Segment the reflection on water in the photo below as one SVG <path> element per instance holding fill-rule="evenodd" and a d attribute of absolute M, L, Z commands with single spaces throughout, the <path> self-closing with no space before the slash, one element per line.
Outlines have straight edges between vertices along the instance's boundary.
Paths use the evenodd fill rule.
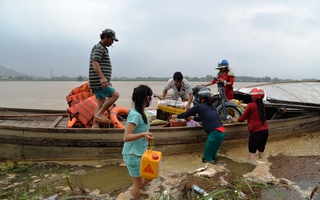
<path fill-rule="evenodd" d="M 110 165 L 106 166 L 104 166 L 98 169 L 96 168 L 89 168 L 87 169 L 85 174 L 77 174 L 73 175 L 76 184 L 79 185 L 83 184 L 84 188 L 89 188 L 93 190 L 95 189 L 99 189 L 102 193 L 107 193 L 119 188 L 127 185 L 131 183 L 133 181 L 132 180 L 128 172 L 126 167 L 122 166 Z"/>
<path fill-rule="evenodd" d="M 239 163 L 232 160 L 228 158 L 220 156 L 221 157 L 218 157 L 217 161 L 214 162 L 218 164 L 219 165 L 223 165 L 235 175 L 239 176 L 240 177 L 244 174 L 248 173 L 253 171 L 255 167 L 256 166 L 250 163 Z"/>

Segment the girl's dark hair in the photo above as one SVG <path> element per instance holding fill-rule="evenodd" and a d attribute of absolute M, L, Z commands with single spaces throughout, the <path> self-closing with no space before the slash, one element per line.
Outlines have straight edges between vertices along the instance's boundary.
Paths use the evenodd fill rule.
<path fill-rule="evenodd" d="M 262 98 L 258 98 L 260 99 L 256 99 L 256 102 L 258 106 L 258 110 L 260 119 L 263 124 L 266 120 L 266 116 L 264 104 Z"/>
<path fill-rule="evenodd" d="M 132 96 L 132 100 L 134 104 L 134 107 L 138 113 L 140 113 L 143 119 L 146 124 L 148 123 L 147 118 L 147 117 L 145 114 L 143 105 L 147 99 L 148 95 L 150 97 L 152 97 L 153 93 L 150 87 L 149 87 L 145 85 L 139 85 L 138 87 L 134 88 Z"/>

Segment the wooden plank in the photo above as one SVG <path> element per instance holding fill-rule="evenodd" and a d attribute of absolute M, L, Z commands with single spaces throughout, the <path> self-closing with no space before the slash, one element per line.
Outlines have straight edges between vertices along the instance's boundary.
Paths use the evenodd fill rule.
<path fill-rule="evenodd" d="M 17 126 L 19 126 L 21 123 L 20 119 L 19 121 L 15 120 L 1 120 L 1 125 L 10 126 L 14 126 L 12 127 Z"/>
<path fill-rule="evenodd" d="M 41 122 L 38 126 L 37 128 L 44 128 L 42 129 L 47 131 L 49 126 L 53 123 L 54 120 L 41 120 Z"/>
<path fill-rule="evenodd" d="M 319 108 L 320 104 L 318 103 L 319 104 L 314 103 L 300 102 L 289 101 L 281 100 L 274 99 L 270 99 L 268 100 L 272 103 L 277 103 L 281 105 L 287 104 L 292 105 L 297 107 L 302 106 L 302 108 L 306 107 L 315 108 Z"/>
<path fill-rule="evenodd" d="M 54 122 L 48 127 L 50 128 L 54 128 L 63 118 L 63 116 L 58 116 Z"/>
<path fill-rule="evenodd" d="M 29 127 L 30 123 L 34 121 L 23 120 L 19 121 L 17 119 L 17 125 L 15 126 L 20 127 Z"/>
<path fill-rule="evenodd" d="M 288 110 L 285 108 L 279 108 L 277 112 L 272 116 L 270 120 L 273 120 L 278 118 L 282 116 L 282 114 L 286 112 Z"/>
<path fill-rule="evenodd" d="M 56 113 L 50 113 L 48 114 L 18 114 L 4 115 L 0 115 L 0 119 L 13 118 L 31 117 L 40 117 L 55 116 L 67 116 L 67 112 L 66 114 Z"/>
<path fill-rule="evenodd" d="M 41 122 L 41 120 L 33 120 L 29 125 L 28 127 L 32 127 L 30 128 L 37 127 Z"/>

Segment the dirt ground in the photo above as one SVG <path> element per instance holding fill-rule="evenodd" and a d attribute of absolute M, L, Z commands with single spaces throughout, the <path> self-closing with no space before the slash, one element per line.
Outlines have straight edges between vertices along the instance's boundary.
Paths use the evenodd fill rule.
<path fill-rule="evenodd" d="M 272 164 L 269 171 L 273 174 L 273 176 L 280 178 L 285 178 L 294 182 L 298 182 L 301 180 L 306 180 L 312 182 L 320 183 L 320 157 L 318 156 L 299 156 L 295 157 L 293 156 L 286 156 L 282 154 L 280 154 L 276 156 L 272 156 L 268 158 L 269 160 Z"/>
<path fill-rule="evenodd" d="M 285 197 L 288 199 L 304 199 L 310 195 L 311 193 L 305 196 L 295 191 L 288 181 L 283 181 L 286 179 L 296 183 L 302 180 L 307 181 L 312 188 L 312 182 L 314 188 L 320 185 L 320 160 L 319 156 L 287 156 L 280 154 L 276 156 L 270 156 L 268 159 L 271 164 L 269 172 L 277 179 L 282 179 L 276 187 L 273 183 L 269 185 L 273 187 L 281 192 L 284 191 Z M 181 193 L 185 193 L 187 191 L 192 191 L 192 185 L 194 184 L 198 186 L 206 191 L 212 191 L 220 189 L 230 189 L 234 191 L 238 189 L 240 185 L 246 185 L 243 181 L 243 177 L 230 172 L 220 172 L 210 178 L 205 179 L 192 175 L 188 175 L 181 183 L 177 188 Z M 245 194 L 248 199 L 258 198 L 259 199 L 274 199 L 278 196 L 275 194 L 269 198 L 262 193 L 262 186 L 257 185 L 253 182 L 249 182 L 255 193 L 255 197 L 254 197 L 250 188 L 243 187 L 241 191 Z M 319 193 L 316 197 L 320 198 Z M 291 190 L 290 192 L 287 190 Z M 281 199 L 279 195 L 279 199 Z"/>

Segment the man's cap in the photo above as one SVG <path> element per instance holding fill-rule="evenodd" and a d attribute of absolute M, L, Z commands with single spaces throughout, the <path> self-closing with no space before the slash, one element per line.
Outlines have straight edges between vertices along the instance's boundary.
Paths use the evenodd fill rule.
<path fill-rule="evenodd" d="M 103 30 L 102 34 L 105 34 L 112 38 L 114 41 L 118 42 L 118 38 L 117 40 L 116 35 L 115 31 L 114 31 L 111 29 L 106 29 L 104 30 Z"/>

